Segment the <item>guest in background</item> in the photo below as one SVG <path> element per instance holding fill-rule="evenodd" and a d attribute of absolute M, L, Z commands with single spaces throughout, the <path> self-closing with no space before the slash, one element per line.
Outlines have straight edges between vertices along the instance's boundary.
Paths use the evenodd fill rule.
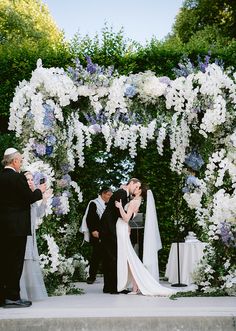
<path fill-rule="evenodd" d="M 45 184 L 40 185 L 39 189 L 31 190 L 24 175 L 19 173 L 22 162 L 22 155 L 14 148 L 8 148 L 4 153 L 2 163 L 4 168 L 0 175 L 0 259 L 1 263 L 0 282 L 0 304 L 5 308 L 19 308 L 28 307 L 32 304 L 31 301 L 25 301 L 20 298 L 20 280 L 22 272 L 24 260 L 27 235 L 31 235 L 30 212 L 30 205 L 36 201 L 41 200 L 46 188 Z"/>
<path fill-rule="evenodd" d="M 46 206 L 46 202 L 48 198 L 52 195 L 52 190 L 47 189 L 43 194 L 43 198 L 40 202 L 36 202 L 31 205 L 31 231 L 32 235 L 27 237 L 26 249 L 25 253 L 23 270 L 20 282 L 20 292 L 21 296 L 28 299 L 32 301 L 42 300 L 48 297 L 45 285 L 43 279 L 42 271 L 40 267 L 39 257 L 37 245 L 36 232 L 37 226 L 40 220 L 45 214 Z M 24 174 L 27 180 L 29 186 L 32 191 L 36 190 L 35 189 L 35 185 L 32 173 L 27 170 Z"/>
<path fill-rule="evenodd" d="M 108 187 L 104 187 L 99 191 L 99 196 L 95 199 L 90 201 L 86 209 L 84 217 L 82 223 L 81 232 L 85 232 L 85 239 L 91 243 L 92 247 L 92 253 L 90 261 L 89 273 L 89 277 L 87 279 L 87 284 L 93 284 L 96 279 L 97 272 L 100 264 L 102 260 L 102 253 L 100 235 L 101 222 L 100 221 L 101 217 L 112 194 L 112 190 Z"/>

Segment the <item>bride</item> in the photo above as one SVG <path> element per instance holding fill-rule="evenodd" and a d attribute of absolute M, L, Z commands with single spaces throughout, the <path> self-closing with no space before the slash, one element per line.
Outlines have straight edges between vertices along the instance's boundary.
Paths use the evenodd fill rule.
<path fill-rule="evenodd" d="M 133 291 L 128 294 L 135 294 L 142 293 L 143 295 L 160 296 L 170 296 L 176 292 L 159 284 L 159 283 L 146 268 L 137 255 L 131 243 L 129 233 L 129 227 L 128 222 L 138 211 L 143 197 L 145 197 L 147 193 L 146 188 L 142 185 L 141 187 L 137 188 L 134 193 L 134 197 L 123 209 L 121 202 L 116 201 L 116 206 L 120 212 L 121 218 L 119 218 L 116 224 L 117 240 L 117 291 L 120 292 L 127 288 L 128 285 L 131 281 L 133 286 Z M 149 243 L 149 245 L 153 243 Z"/>

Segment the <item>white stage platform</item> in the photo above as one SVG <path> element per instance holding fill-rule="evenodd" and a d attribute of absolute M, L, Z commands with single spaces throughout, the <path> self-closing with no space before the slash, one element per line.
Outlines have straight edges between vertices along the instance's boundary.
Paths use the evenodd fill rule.
<path fill-rule="evenodd" d="M 142 330 L 147 331 L 151 330 L 170 331 L 174 330 L 189 331 L 236 331 L 236 297 L 182 297 L 175 300 L 161 297 L 150 297 L 139 295 L 132 296 L 123 294 L 116 295 L 106 294 L 102 294 L 102 279 L 100 279 L 90 286 L 85 283 L 79 283 L 78 286 L 84 290 L 85 294 L 51 297 L 44 301 L 36 302 L 29 308 L 8 309 L 0 308 L 0 331 L 73 331 L 77 330 L 110 331 Z M 184 288 L 181 290 L 187 290 L 190 288 Z"/>

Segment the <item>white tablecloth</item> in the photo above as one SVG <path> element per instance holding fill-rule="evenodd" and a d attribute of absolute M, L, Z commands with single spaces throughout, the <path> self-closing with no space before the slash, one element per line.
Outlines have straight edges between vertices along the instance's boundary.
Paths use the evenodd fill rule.
<path fill-rule="evenodd" d="M 179 251 L 180 273 L 180 283 L 188 285 L 193 282 L 192 277 L 192 273 L 196 267 L 197 263 L 199 262 L 203 255 L 203 251 L 206 244 L 201 242 L 187 242 L 183 243 L 179 243 Z M 165 277 L 167 277 L 169 282 L 173 284 L 178 282 L 177 256 L 177 243 L 172 243 L 170 251 L 167 266 L 166 268 Z"/>

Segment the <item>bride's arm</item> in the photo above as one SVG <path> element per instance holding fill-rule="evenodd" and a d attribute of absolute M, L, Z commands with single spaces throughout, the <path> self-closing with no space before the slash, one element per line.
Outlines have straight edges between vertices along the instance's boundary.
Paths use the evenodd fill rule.
<path fill-rule="evenodd" d="M 124 209 L 121 202 L 117 201 L 115 203 L 116 207 L 119 209 L 121 216 L 121 217 L 124 221 L 128 223 L 131 218 L 133 214 L 137 212 L 140 204 L 140 202 L 138 206 L 137 204 L 134 200 L 130 202 L 128 206 L 127 213 Z"/>

